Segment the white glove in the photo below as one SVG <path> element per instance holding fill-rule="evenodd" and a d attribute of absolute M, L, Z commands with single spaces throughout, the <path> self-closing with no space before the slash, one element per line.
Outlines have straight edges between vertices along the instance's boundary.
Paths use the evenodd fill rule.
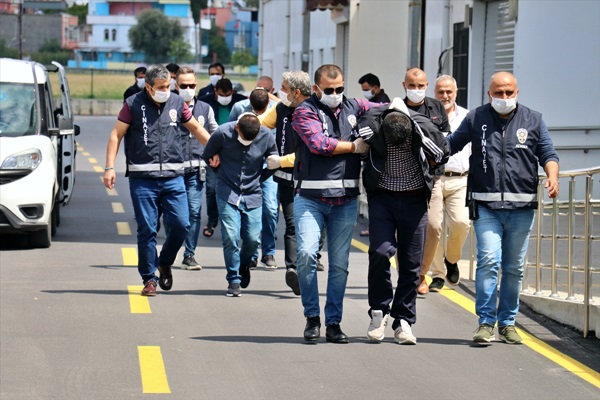
<path fill-rule="evenodd" d="M 280 168 L 281 165 L 280 158 L 278 155 L 269 155 L 266 160 L 267 168 L 271 170 Z"/>
<path fill-rule="evenodd" d="M 353 142 L 355 147 L 354 152 L 354 153 L 361 154 L 365 153 L 369 150 L 370 146 L 361 138 L 359 138 L 354 141 Z"/>

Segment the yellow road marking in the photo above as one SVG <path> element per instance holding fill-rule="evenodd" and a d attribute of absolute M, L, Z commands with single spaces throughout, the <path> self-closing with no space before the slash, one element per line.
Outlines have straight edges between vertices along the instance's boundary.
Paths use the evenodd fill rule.
<path fill-rule="evenodd" d="M 116 222 L 117 230 L 119 235 L 130 235 L 132 234 L 131 229 L 128 222 Z"/>
<path fill-rule="evenodd" d="M 104 171 L 104 170 L 101 166 L 97 165 L 95 165 L 94 164 L 93 169 L 95 172 L 103 173 Z"/>
<path fill-rule="evenodd" d="M 137 286 L 129 285 L 131 286 L 127 286 L 130 306 L 130 312 L 133 314 L 150 314 L 151 312 L 150 305 L 147 297 L 140 294 L 143 288 L 141 285 Z"/>
<path fill-rule="evenodd" d="M 78 148 L 78 150 L 82 151 L 82 155 L 87 157 L 90 156 L 90 153 L 86 151 L 83 151 L 83 148 Z"/>
<path fill-rule="evenodd" d="M 165 369 L 160 347 L 158 346 L 138 346 L 138 351 L 143 393 L 171 393 L 168 382 Z"/>
<path fill-rule="evenodd" d="M 523 344 L 539 354 L 547 358 L 577 376 L 600 389 L 600 374 L 594 370 L 566 355 L 534 336 L 520 329 L 519 332 L 523 339 Z M 445 297 L 474 315 L 476 315 L 475 306 L 475 302 L 454 290 L 445 287 L 439 292 Z M 363 251 L 366 245 L 354 239 L 351 244 Z M 430 278 L 426 276 L 428 283 L 430 282 Z"/>
<path fill-rule="evenodd" d="M 122 213 L 126 212 L 124 210 L 123 204 L 119 202 L 112 202 L 111 204 L 113 213 Z"/>
<path fill-rule="evenodd" d="M 97 164 L 97 160 L 95 158 L 91 157 L 92 158 L 88 158 L 88 161 L 92 164 Z"/>
<path fill-rule="evenodd" d="M 108 196 L 118 196 L 118 194 L 117 190 L 113 188 L 114 189 L 111 189 L 105 188 Z"/>
<path fill-rule="evenodd" d="M 121 248 L 123 264 L 125 266 L 137 266 L 138 262 L 137 248 Z"/>

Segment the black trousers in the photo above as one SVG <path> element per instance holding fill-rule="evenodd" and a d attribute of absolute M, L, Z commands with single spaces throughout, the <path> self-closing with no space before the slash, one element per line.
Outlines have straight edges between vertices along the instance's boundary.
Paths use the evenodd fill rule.
<path fill-rule="evenodd" d="M 417 289 L 425 241 L 427 221 L 427 200 L 424 193 L 420 190 L 407 193 L 379 190 L 368 198 L 370 243 L 369 250 L 368 289 L 368 299 L 371 310 L 382 310 L 395 319 L 391 328 L 396 329 L 400 324 L 400 319 L 404 319 L 411 325 L 416 322 L 416 307 Z M 397 254 L 398 279 L 395 294 L 391 278 L 390 259 Z"/>
<path fill-rule="evenodd" d="M 294 195 L 295 191 L 294 187 L 286 184 L 278 183 L 278 194 L 280 205 L 281 203 L 285 223 L 284 242 L 285 264 L 287 268 L 296 268 L 297 252 L 297 246 L 295 230 L 294 215 Z"/>

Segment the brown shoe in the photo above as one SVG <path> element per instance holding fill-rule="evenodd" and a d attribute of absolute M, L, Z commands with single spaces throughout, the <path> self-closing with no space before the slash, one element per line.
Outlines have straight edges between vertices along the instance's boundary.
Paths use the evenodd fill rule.
<path fill-rule="evenodd" d="M 152 280 L 149 280 L 149 281 L 145 283 L 143 290 L 141 291 L 141 295 L 144 296 L 156 296 L 156 281 Z"/>
<path fill-rule="evenodd" d="M 421 295 L 425 295 L 429 293 L 429 288 L 426 282 L 425 277 L 424 275 L 420 275 L 420 279 L 419 284 L 417 289 L 417 293 Z"/>

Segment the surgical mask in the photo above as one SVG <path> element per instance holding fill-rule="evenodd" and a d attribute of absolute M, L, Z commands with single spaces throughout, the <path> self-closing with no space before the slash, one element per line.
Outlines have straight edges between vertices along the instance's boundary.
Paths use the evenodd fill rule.
<path fill-rule="evenodd" d="M 498 114 L 503 115 L 509 114 L 511 112 L 516 108 L 517 102 L 517 95 L 513 98 L 503 99 L 495 98 L 490 96 L 491 98 L 491 104 L 494 109 Z"/>
<path fill-rule="evenodd" d="M 209 75 L 209 80 L 212 86 L 216 86 L 216 84 L 222 77 L 222 75 L 211 75 L 210 77 Z"/>
<path fill-rule="evenodd" d="M 242 135 L 238 134 L 238 140 L 241 144 L 245 146 L 249 146 L 252 142 L 252 140 L 245 140 L 240 136 Z"/>
<path fill-rule="evenodd" d="M 226 106 L 230 104 L 232 100 L 232 95 L 228 96 L 221 96 L 219 94 L 217 99 L 218 103 L 222 105 L 222 106 Z"/>
<path fill-rule="evenodd" d="M 363 93 L 364 97 L 368 100 L 371 100 L 374 96 L 374 94 L 372 94 L 371 90 L 367 90 L 369 91 L 363 91 Z"/>
<path fill-rule="evenodd" d="M 188 88 L 190 89 L 179 89 L 179 94 L 183 99 L 186 103 L 187 102 L 191 101 L 194 97 L 195 93 L 195 89 Z"/>
<path fill-rule="evenodd" d="M 136 78 L 136 84 L 139 89 L 142 89 L 144 87 L 145 83 L 145 78 Z"/>
<path fill-rule="evenodd" d="M 174 79 L 171 79 L 170 86 L 170 90 L 172 91 L 176 89 L 176 83 Z"/>
<path fill-rule="evenodd" d="M 169 91 L 156 91 L 155 89 L 155 94 L 151 96 L 154 101 L 158 103 L 164 103 L 169 99 L 171 92 Z"/>
<path fill-rule="evenodd" d="M 288 93 L 286 93 L 280 90 L 278 93 L 278 96 L 281 101 L 285 106 L 290 107 L 292 103 L 293 102 L 288 99 Z"/>
<path fill-rule="evenodd" d="M 415 103 L 419 103 L 424 100 L 425 96 L 425 90 L 417 90 L 407 89 L 406 91 L 407 97 L 411 102 Z"/>

